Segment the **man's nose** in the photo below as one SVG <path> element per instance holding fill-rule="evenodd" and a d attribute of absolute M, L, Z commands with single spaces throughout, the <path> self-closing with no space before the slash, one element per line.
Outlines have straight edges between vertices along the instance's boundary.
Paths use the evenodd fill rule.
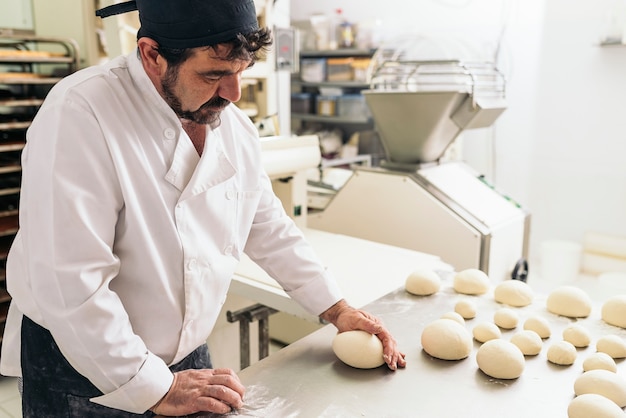
<path fill-rule="evenodd" d="M 241 96 L 241 74 L 237 73 L 223 77 L 220 81 L 218 95 L 224 99 L 228 100 L 231 102 L 236 102 L 240 100 Z"/>

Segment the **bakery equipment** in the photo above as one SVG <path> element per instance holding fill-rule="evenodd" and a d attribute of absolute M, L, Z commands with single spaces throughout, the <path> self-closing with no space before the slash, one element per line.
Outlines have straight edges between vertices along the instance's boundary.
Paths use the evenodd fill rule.
<path fill-rule="evenodd" d="M 376 168 L 355 167 L 352 175 L 322 211 L 308 216 L 308 226 L 438 255 L 457 269 L 479 268 L 497 281 L 510 277 L 525 279 L 530 215 L 520 205 L 497 191 L 478 173 L 462 161 L 444 160 L 444 155 L 449 146 L 466 130 L 490 127 L 506 108 L 504 77 L 491 62 L 454 59 L 426 51 L 431 45 L 421 39 L 381 47 L 374 55 L 370 69 L 370 88 L 362 92 L 370 109 L 386 155 L 386 160 Z M 437 59 L 424 59 L 424 55 L 437 56 Z"/>

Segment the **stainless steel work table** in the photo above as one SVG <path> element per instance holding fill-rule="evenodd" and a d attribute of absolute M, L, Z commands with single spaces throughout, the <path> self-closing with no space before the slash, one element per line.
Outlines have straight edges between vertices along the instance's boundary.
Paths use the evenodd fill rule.
<path fill-rule="evenodd" d="M 432 358 L 422 350 L 420 339 L 424 326 L 453 309 L 456 302 L 463 297 L 475 299 L 478 307 L 477 318 L 466 321 L 468 331 L 481 321 L 493 321 L 493 314 L 501 305 L 494 301 L 492 292 L 481 296 L 467 296 L 456 294 L 451 287 L 451 277 L 446 277 L 441 291 L 430 297 L 413 296 L 400 288 L 366 306 L 367 310 L 381 317 L 396 338 L 408 361 L 407 367 L 393 372 L 384 367 L 368 370 L 354 369 L 338 361 L 330 346 L 337 330 L 329 325 L 288 346 L 240 372 L 240 377 L 247 389 L 244 408 L 236 414 L 247 417 L 523 417 L 567 417 L 567 406 L 574 396 L 573 383 L 582 372 L 582 361 L 595 350 L 595 341 L 602 335 L 614 333 L 626 338 L 625 330 L 605 324 L 600 318 L 600 305 L 595 306 L 590 317 L 578 321 L 550 314 L 545 308 L 546 296 L 536 295 L 532 305 L 516 309 L 521 316 L 517 330 L 503 331 L 503 339 L 509 339 L 517 331 L 521 330 L 524 320 L 535 313 L 544 317 L 550 322 L 552 334 L 544 343 L 541 354 L 526 358 L 525 371 L 517 380 L 501 380 L 488 377 L 478 369 L 475 358 L 479 345 L 476 341 L 469 358 L 459 361 L 445 361 Z M 549 344 L 562 340 L 562 330 L 574 321 L 586 326 L 592 335 L 592 345 L 579 351 L 575 363 L 570 366 L 557 366 L 547 361 L 546 354 Z M 618 374 L 626 376 L 624 361 L 618 361 Z"/>

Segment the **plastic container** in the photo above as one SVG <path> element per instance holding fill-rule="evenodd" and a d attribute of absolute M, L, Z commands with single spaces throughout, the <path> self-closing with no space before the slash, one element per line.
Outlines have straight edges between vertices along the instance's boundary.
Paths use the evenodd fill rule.
<path fill-rule="evenodd" d="M 336 116 L 337 112 L 337 97 L 333 96 L 324 96 L 320 95 L 316 97 L 316 114 L 323 116 Z"/>
<path fill-rule="evenodd" d="M 371 115 L 363 96 L 359 94 L 348 94 L 339 96 L 337 106 L 337 115 L 341 117 L 360 119 L 368 119 Z"/>
<path fill-rule="evenodd" d="M 305 114 L 309 114 L 313 113 L 313 97 L 311 93 L 291 93 L 291 112 L 294 113 Z"/>

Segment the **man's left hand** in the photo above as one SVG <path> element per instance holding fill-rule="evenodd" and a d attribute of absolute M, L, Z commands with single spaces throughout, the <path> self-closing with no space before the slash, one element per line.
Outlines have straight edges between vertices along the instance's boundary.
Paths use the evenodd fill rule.
<path fill-rule="evenodd" d="M 399 367 L 406 367 L 405 354 L 399 351 L 396 340 L 384 326 L 379 318 L 365 311 L 353 308 L 345 300 L 341 300 L 320 315 L 321 318 L 335 325 L 339 332 L 355 330 L 362 330 L 376 335 L 383 342 L 383 357 L 386 363 L 391 370 L 395 370 Z"/>

